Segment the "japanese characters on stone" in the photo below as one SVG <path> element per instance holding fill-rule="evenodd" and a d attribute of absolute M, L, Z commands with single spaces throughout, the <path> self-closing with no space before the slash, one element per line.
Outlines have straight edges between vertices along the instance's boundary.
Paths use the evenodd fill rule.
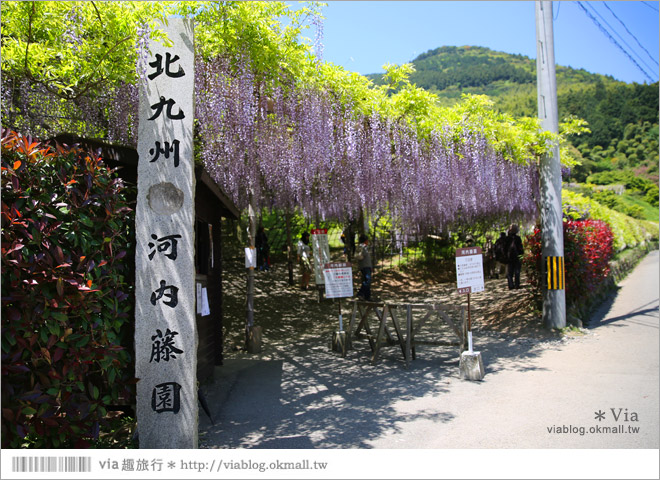
<path fill-rule="evenodd" d="M 140 89 L 140 120 L 138 132 L 138 201 L 136 207 L 136 327 L 135 333 L 138 419 L 141 448 L 196 448 L 198 415 L 196 375 L 197 361 L 197 330 L 195 312 L 194 215 L 194 173 L 192 139 L 194 108 L 194 56 L 192 22 L 178 18 L 170 18 L 162 28 L 172 43 L 168 46 L 150 40 L 148 65 Z"/>

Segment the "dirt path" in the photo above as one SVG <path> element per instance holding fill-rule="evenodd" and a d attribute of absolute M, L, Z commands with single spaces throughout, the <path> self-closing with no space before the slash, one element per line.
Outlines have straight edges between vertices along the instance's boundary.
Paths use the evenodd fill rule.
<path fill-rule="evenodd" d="M 337 303 L 330 301 L 318 302 L 318 293 L 314 290 L 302 291 L 297 287 L 289 287 L 285 266 L 277 265 L 271 272 L 260 272 L 256 273 L 255 310 L 255 324 L 262 326 L 264 333 L 264 354 L 268 355 L 270 347 L 288 342 L 292 338 L 304 338 L 311 335 L 329 334 L 338 328 Z M 486 291 L 471 296 L 471 312 L 475 331 L 487 331 L 545 340 L 558 339 L 559 335 L 548 332 L 541 328 L 540 312 L 533 310 L 526 284 L 521 290 L 509 291 L 506 284 L 506 278 L 486 280 Z M 448 280 L 446 273 L 439 271 L 428 273 L 422 277 L 394 269 L 387 269 L 375 276 L 373 291 L 375 297 L 389 302 L 410 303 L 437 303 L 466 306 L 466 296 L 456 293 L 455 281 Z M 240 267 L 227 270 L 225 275 L 227 279 L 223 284 L 227 358 L 234 358 L 236 348 L 242 347 L 245 316 L 245 269 Z M 344 318 L 351 312 L 345 300 L 343 306 Z"/>
<path fill-rule="evenodd" d="M 439 401 L 428 396 L 393 404 L 394 411 L 437 411 L 439 416 L 451 416 L 451 421 L 440 421 L 436 418 L 395 423 L 390 432 L 369 443 L 374 448 L 449 448 L 458 446 L 478 448 L 659 448 L 658 325 L 658 251 L 651 253 L 621 285 L 618 294 L 593 317 L 586 335 L 576 341 L 569 341 L 524 358 L 516 359 L 507 356 L 494 359 L 491 353 L 487 354 L 487 376 L 481 383 L 447 381 L 449 393 Z M 595 418 L 602 411 L 602 420 Z"/>
<path fill-rule="evenodd" d="M 482 352 L 486 373 L 482 383 L 458 379 L 458 349 L 420 344 L 417 357 L 406 370 L 400 349 L 386 348 L 378 365 L 371 366 L 368 342 L 359 340 L 344 359 L 329 349 L 330 337 L 337 324 L 332 303 L 318 303 L 314 293 L 291 290 L 273 274 L 269 282 L 261 281 L 257 306 L 259 322 L 265 327 L 265 350 L 259 355 L 230 351 L 223 367 L 217 367 L 215 382 L 201 387 L 211 406 L 214 425 L 200 412 L 200 448 L 332 449 L 561 448 L 589 448 L 658 449 L 658 401 L 658 251 L 648 255 L 593 320 L 592 327 L 575 336 L 562 337 L 538 330 L 538 315 L 525 306 L 524 292 L 508 292 L 502 280 L 488 282 L 488 295 L 476 301 L 475 349 Z M 387 288 L 404 298 L 457 299 L 451 285 L 414 285 L 413 279 L 401 279 Z M 237 318 L 243 308 L 236 302 Z M 601 422 L 595 417 L 600 411 L 603 415 Z M 383 298 L 385 287 L 376 294 Z"/>

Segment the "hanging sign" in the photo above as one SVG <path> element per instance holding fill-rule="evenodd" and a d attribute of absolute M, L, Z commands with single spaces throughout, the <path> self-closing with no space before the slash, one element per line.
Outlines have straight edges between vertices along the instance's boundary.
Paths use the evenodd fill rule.
<path fill-rule="evenodd" d="M 467 248 L 456 248 L 456 269 L 458 293 L 464 294 L 480 292 L 485 290 L 483 270 L 483 257 L 481 247 L 471 247 Z"/>
<path fill-rule="evenodd" d="M 332 298 L 344 298 L 353 296 L 353 281 L 352 268 L 350 263 L 342 262 L 337 262 L 333 263 L 327 263 L 324 265 L 323 272 L 325 283 L 325 297 L 329 299 Z"/>
<path fill-rule="evenodd" d="M 327 233 L 327 229 L 311 229 L 312 250 L 314 262 L 315 281 L 317 285 L 324 284 L 325 280 L 324 278 L 323 267 L 325 264 L 330 262 L 329 246 Z"/>
<path fill-rule="evenodd" d="M 168 25 L 161 26 L 173 44 L 169 48 L 150 40 L 146 76 L 139 86 L 138 171 L 136 214 L 135 356 L 137 384 L 136 409 L 140 448 L 157 449 L 166 448 L 189 449 L 198 447 L 198 415 L 196 302 L 194 223 L 194 191 L 193 136 L 194 47 L 193 22 L 180 18 L 168 18 Z"/>

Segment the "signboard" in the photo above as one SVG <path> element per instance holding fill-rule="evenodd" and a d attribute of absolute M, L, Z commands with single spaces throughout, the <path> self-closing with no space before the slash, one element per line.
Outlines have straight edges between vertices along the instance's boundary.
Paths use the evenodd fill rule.
<path fill-rule="evenodd" d="M 480 292 L 485 290 L 483 268 L 483 257 L 481 247 L 470 247 L 468 248 L 460 248 L 456 249 L 456 268 L 458 293 L 463 294 Z"/>
<path fill-rule="evenodd" d="M 327 233 L 327 229 L 311 229 L 312 250 L 314 262 L 315 282 L 318 285 L 324 284 L 325 280 L 324 281 L 323 266 L 330 261 L 329 246 Z"/>
<path fill-rule="evenodd" d="M 173 43 L 169 48 L 150 40 L 146 77 L 140 82 L 138 143 L 137 150 L 139 155 L 136 212 L 135 356 L 137 384 L 136 409 L 140 448 L 156 449 L 165 448 L 198 448 L 197 348 L 194 219 L 194 191 L 193 136 L 194 47 L 193 23 L 181 18 L 171 18 L 162 28 Z"/>
<path fill-rule="evenodd" d="M 325 294 L 326 298 L 338 298 L 353 297 L 353 285 L 352 268 L 350 263 L 342 262 L 338 262 L 336 263 L 327 263 L 324 265 L 323 272 L 325 283 Z"/>
<path fill-rule="evenodd" d="M 245 268 L 256 268 L 257 257 L 256 254 L 256 249 L 253 247 L 246 247 L 245 250 Z"/>

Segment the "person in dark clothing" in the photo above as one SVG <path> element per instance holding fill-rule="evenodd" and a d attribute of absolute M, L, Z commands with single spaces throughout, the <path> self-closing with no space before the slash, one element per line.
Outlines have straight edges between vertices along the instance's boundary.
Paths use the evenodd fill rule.
<path fill-rule="evenodd" d="M 507 237 L 507 253 L 508 257 L 507 272 L 507 276 L 508 286 L 510 290 L 520 288 L 520 276 L 522 264 L 522 256 L 524 252 L 521 238 L 518 234 L 518 225 L 512 224 L 509 229 Z"/>
<path fill-rule="evenodd" d="M 269 257 L 269 248 L 268 239 L 263 226 L 260 226 L 257 232 L 255 239 L 255 245 L 257 252 L 257 262 L 259 270 L 268 271 L 270 266 Z"/>
<path fill-rule="evenodd" d="M 347 227 L 344 230 L 341 235 L 341 240 L 344 244 L 343 252 L 346 256 L 349 261 L 351 261 L 354 255 L 356 250 L 355 239 L 355 235 L 352 223 L 349 223 Z"/>
<path fill-rule="evenodd" d="M 496 267 L 495 265 L 496 273 L 495 278 L 500 278 L 500 275 L 506 274 L 506 269 L 508 262 L 508 258 L 506 250 L 507 241 L 507 237 L 506 232 L 501 232 L 500 236 L 497 240 L 494 245 L 494 255 L 496 262 Z"/>
<path fill-rule="evenodd" d="M 490 279 L 495 278 L 495 270 L 496 262 L 494 250 L 494 244 L 492 240 L 492 235 L 486 235 L 486 241 L 483 248 L 484 262 L 484 271 L 486 278 Z"/>
<path fill-rule="evenodd" d="M 368 244 L 368 239 L 366 235 L 360 235 L 359 240 L 360 245 L 359 245 L 354 259 L 358 260 L 358 267 L 362 276 L 362 283 L 357 295 L 361 298 L 367 301 L 371 301 L 371 286 L 372 264 Z"/>

